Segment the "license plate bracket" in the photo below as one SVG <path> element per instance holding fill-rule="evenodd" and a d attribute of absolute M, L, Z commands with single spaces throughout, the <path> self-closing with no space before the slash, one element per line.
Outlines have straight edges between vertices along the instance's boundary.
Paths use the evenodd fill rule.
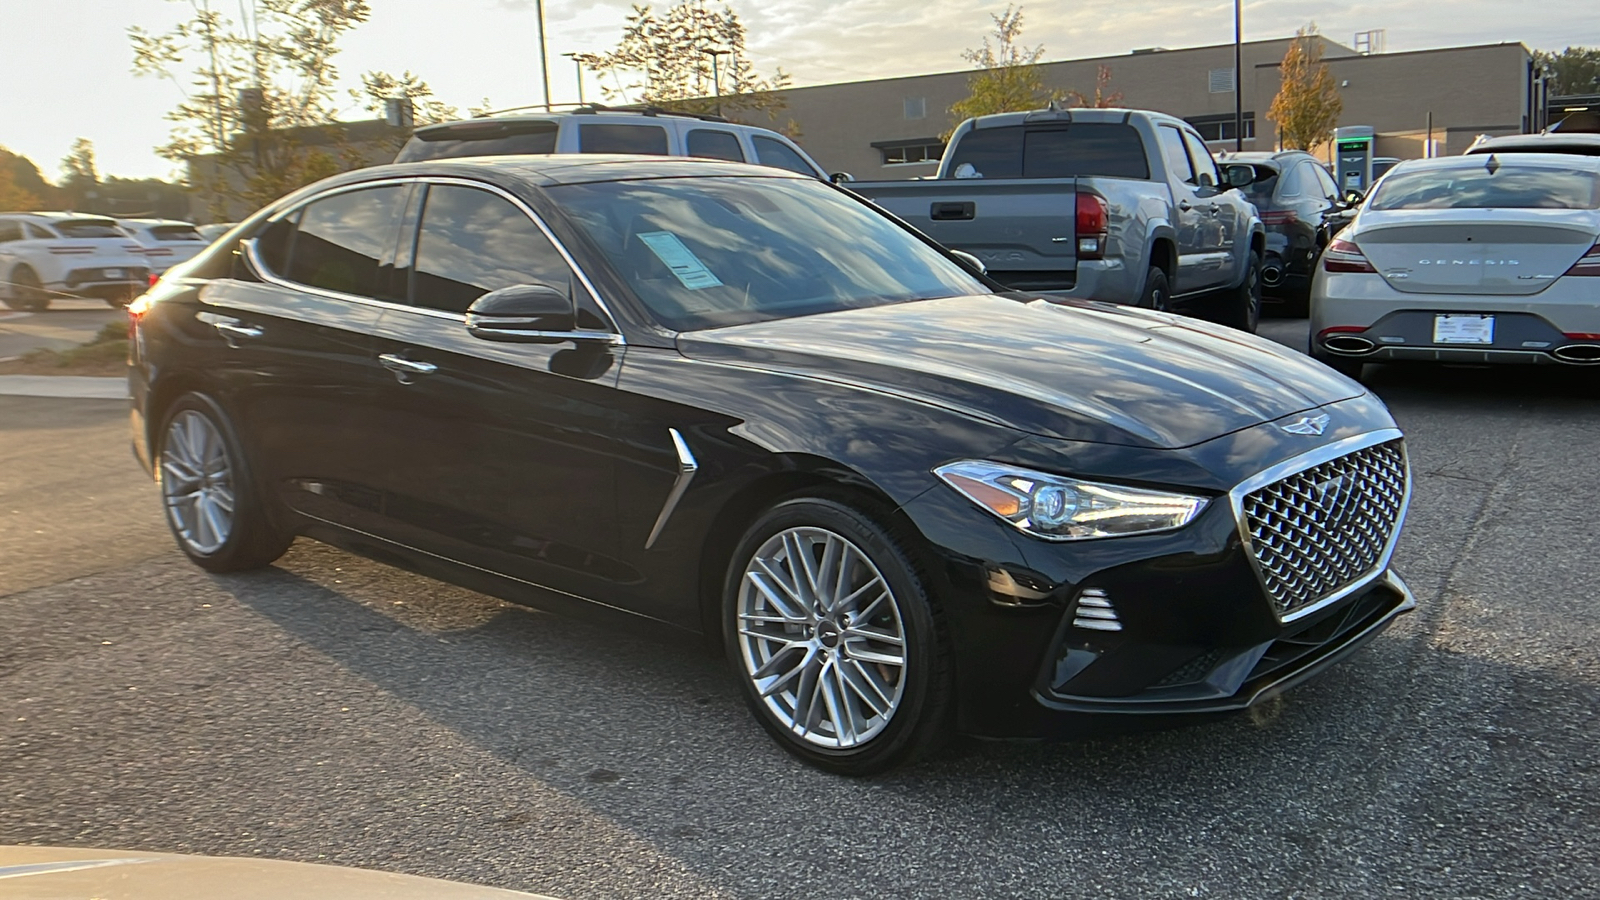
<path fill-rule="evenodd" d="M 1494 343 L 1495 316 L 1480 314 L 1440 314 L 1435 316 L 1433 332 L 1433 342 L 1437 344 L 1471 344 L 1486 345 Z"/>
<path fill-rule="evenodd" d="M 125 270 L 118 268 L 107 268 L 102 270 L 102 276 L 106 279 L 119 279 L 124 277 Z"/>

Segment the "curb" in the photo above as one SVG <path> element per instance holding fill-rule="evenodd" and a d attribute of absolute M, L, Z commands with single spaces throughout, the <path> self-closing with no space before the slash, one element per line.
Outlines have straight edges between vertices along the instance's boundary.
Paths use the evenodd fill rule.
<path fill-rule="evenodd" d="M 0 395 L 73 399 L 105 399 L 124 400 L 129 398 L 127 378 L 115 377 L 0 375 Z"/>

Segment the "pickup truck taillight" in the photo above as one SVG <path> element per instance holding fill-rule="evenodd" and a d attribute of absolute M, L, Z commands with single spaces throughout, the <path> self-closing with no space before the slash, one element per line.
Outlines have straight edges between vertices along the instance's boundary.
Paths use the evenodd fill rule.
<path fill-rule="evenodd" d="M 1592 247 L 1566 272 L 1564 276 L 1591 276 L 1600 277 L 1600 242 Z"/>
<path fill-rule="evenodd" d="M 1323 267 L 1325 271 L 1332 273 L 1376 273 L 1375 269 L 1367 259 L 1356 244 L 1349 241 L 1336 239 L 1323 251 Z"/>
<path fill-rule="evenodd" d="M 1108 227 L 1108 211 L 1104 199 L 1091 193 L 1079 192 L 1076 196 L 1076 257 L 1081 260 L 1100 260 L 1105 256 Z"/>

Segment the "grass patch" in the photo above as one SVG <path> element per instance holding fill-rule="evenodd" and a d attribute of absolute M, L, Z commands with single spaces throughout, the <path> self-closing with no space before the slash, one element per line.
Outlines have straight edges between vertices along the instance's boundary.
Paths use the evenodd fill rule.
<path fill-rule="evenodd" d="M 127 325 L 122 322 L 112 322 L 104 326 L 89 343 L 65 350 L 42 349 L 33 351 L 16 360 L 0 363 L 0 374 L 59 375 L 118 377 L 127 374 Z"/>

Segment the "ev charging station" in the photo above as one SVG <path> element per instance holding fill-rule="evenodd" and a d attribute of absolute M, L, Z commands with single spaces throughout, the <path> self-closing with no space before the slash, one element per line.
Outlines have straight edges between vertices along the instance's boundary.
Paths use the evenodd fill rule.
<path fill-rule="evenodd" d="M 1374 129 L 1369 126 L 1347 126 L 1335 129 L 1334 140 L 1336 155 L 1335 173 L 1340 191 L 1355 190 L 1365 194 L 1371 185 L 1375 135 Z"/>

